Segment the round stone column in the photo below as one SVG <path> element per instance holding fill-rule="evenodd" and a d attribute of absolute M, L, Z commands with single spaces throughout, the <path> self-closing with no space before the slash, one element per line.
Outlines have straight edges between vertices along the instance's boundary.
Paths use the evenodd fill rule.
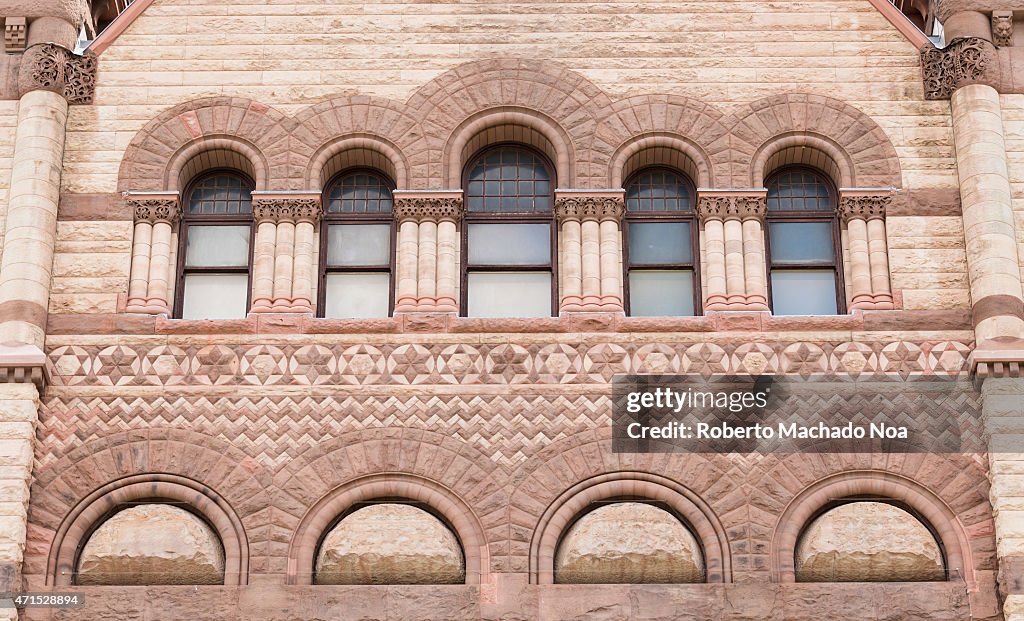
<path fill-rule="evenodd" d="M 394 195 L 394 216 L 398 227 L 397 280 L 395 313 L 458 313 L 459 231 L 463 205 L 461 190 L 395 190 Z"/>
<path fill-rule="evenodd" d="M 623 312 L 622 293 L 622 243 L 621 220 L 625 211 L 624 192 L 620 190 L 558 190 L 556 194 L 555 215 L 559 223 L 559 262 L 558 271 L 560 275 L 559 312 Z"/>

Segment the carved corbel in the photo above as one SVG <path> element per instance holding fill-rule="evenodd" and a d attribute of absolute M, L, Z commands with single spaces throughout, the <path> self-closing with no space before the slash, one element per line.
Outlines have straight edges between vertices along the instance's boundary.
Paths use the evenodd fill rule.
<path fill-rule="evenodd" d="M 1013 15 L 1012 11 L 993 11 L 991 20 L 992 38 L 993 44 L 998 47 L 1008 47 L 1012 45 L 1013 25 Z"/>

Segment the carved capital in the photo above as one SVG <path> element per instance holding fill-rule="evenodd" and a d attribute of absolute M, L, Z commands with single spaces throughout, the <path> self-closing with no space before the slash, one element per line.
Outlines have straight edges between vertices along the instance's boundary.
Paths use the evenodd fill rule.
<path fill-rule="evenodd" d="M 626 208 L 623 197 L 597 196 L 587 196 L 566 196 L 558 197 L 555 202 L 555 215 L 559 222 L 567 220 L 576 220 L 580 221 L 591 220 L 603 221 L 608 220 L 620 221 Z"/>
<path fill-rule="evenodd" d="M 181 213 L 179 202 L 177 196 L 162 197 L 130 196 L 125 200 L 133 213 L 135 222 L 148 222 L 152 224 L 163 222 L 173 225 L 180 217 Z"/>
<path fill-rule="evenodd" d="M 446 221 L 457 222 L 461 217 L 463 209 L 463 198 L 451 196 L 445 197 L 437 197 L 417 196 L 403 197 L 395 196 L 394 201 L 393 213 L 397 222 L 412 221 L 418 222 L 427 221 L 439 222 Z"/>
<path fill-rule="evenodd" d="M 963 86 L 976 83 L 997 85 L 999 68 L 995 47 L 984 39 L 973 37 L 963 37 L 953 41 L 945 48 L 941 50 L 929 47 L 922 49 L 921 59 L 926 99 L 933 100 L 949 99 L 954 91 Z"/>
<path fill-rule="evenodd" d="M 992 38 L 993 44 L 998 47 L 1008 47 L 1012 45 L 1013 25 L 1013 15 L 1012 11 L 993 11 L 991 20 Z"/>
<path fill-rule="evenodd" d="M 298 223 L 302 222 L 315 223 L 319 221 L 322 216 L 322 206 L 320 198 L 307 196 L 297 197 L 289 197 L 273 196 L 263 197 L 253 196 L 252 208 L 254 220 L 258 223 L 267 221 L 276 223 L 283 222 Z"/>
<path fill-rule="evenodd" d="M 26 51 L 22 59 L 18 79 L 19 95 L 35 90 L 46 90 L 58 93 L 65 97 L 69 104 L 89 104 L 93 101 L 98 63 L 97 57 L 89 51 L 83 56 L 76 55 L 62 47 L 48 43 L 33 46 Z"/>
<path fill-rule="evenodd" d="M 876 219 L 884 219 L 887 208 L 892 204 L 893 198 L 892 194 L 876 194 L 872 195 L 845 195 L 841 196 L 838 207 L 838 214 L 844 224 L 853 219 L 869 220 Z"/>
<path fill-rule="evenodd" d="M 698 198 L 697 209 L 698 216 L 702 222 L 708 220 L 742 220 L 754 219 L 763 220 L 767 209 L 766 195 L 720 194 L 703 194 Z"/>

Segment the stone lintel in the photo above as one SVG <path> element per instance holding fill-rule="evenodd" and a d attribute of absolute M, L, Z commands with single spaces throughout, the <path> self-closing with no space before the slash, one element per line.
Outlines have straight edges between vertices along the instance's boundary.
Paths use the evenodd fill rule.
<path fill-rule="evenodd" d="M 0 344 L 0 383 L 34 383 L 41 394 L 49 378 L 46 366 L 47 359 L 45 353 L 35 345 L 18 343 Z"/>

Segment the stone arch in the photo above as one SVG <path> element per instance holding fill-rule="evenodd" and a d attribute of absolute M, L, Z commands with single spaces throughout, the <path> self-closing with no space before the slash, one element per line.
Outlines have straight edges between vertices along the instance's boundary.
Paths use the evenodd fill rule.
<path fill-rule="evenodd" d="M 288 583 L 308 584 L 319 538 L 329 523 L 354 503 L 387 497 L 402 498 L 424 503 L 445 518 L 459 536 L 465 555 L 467 581 L 478 582 L 481 574 L 491 571 L 497 552 L 506 544 L 502 527 L 505 523 L 504 489 L 508 473 L 473 446 L 451 436 L 418 429 L 378 428 L 347 433 L 306 451 L 275 475 L 275 487 L 280 491 L 276 502 L 285 512 L 274 526 L 277 540 L 290 540 L 287 556 Z"/>
<path fill-rule="evenodd" d="M 765 185 L 765 180 L 780 169 L 789 166 L 804 166 L 818 170 L 831 180 L 836 188 L 847 187 L 856 187 L 856 177 L 853 164 L 848 154 L 838 145 L 827 137 L 809 133 L 780 135 L 770 140 L 758 149 L 751 164 L 751 187 L 761 187 Z"/>
<path fill-rule="evenodd" d="M 220 168 L 232 169 L 245 174 L 254 181 L 256 190 L 268 190 L 269 166 L 259 150 L 249 142 L 238 138 L 227 136 L 201 137 L 182 147 L 169 160 L 163 183 L 165 189 L 183 192 L 190 182 L 207 171 Z"/>
<path fill-rule="evenodd" d="M 886 132 L 866 114 L 850 105 L 823 95 L 800 93 L 791 93 L 766 98 L 749 103 L 722 121 L 730 130 L 732 187 L 762 187 L 764 168 L 778 151 L 795 147 L 812 148 L 831 157 L 838 167 L 841 178 L 836 180 L 839 187 L 902 187 L 902 178 L 898 156 Z"/>
<path fill-rule="evenodd" d="M 569 173 L 587 179 L 595 174 L 590 162 L 580 157 L 580 147 L 590 142 L 598 119 L 612 102 L 603 91 L 583 76 L 554 61 L 511 58 L 482 60 L 462 64 L 430 81 L 414 93 L 407 103 L 415 117 L 422 120 L 426 141 L 435 160 L 431 162 L 433 175 L 414 177 L 418 189 L 428 187 L 440 189 L 440 183 L 449 183 L 452 178 L 451 163 L 442 155 L 456 130 L 481 111 L 509 108 L 543 115 L 559 126 L 569 138 L 568 148 L 575 166 Z M 575 177 L 561 177 L 558 182 L 564 187 L 573 187 Z"/>
<path fill-rule="evenodd" d="M 717 183 L 729 179 L 729 131 L 722 121 L 725 115 L 709 104 L 678 95 L 639 95 L 616 101 L 609 108 L 600 123 L 589 146 L 592 160 L 603 164 L 599 179 L 594 179 L 591 184 L 617 188 L 628 175 L 623 171 L 629 158 L 645 148 L 658 147 L 674 149 L 692 160 L 697 171 L 691 181 L 698 187 L 717 187 Z"/>
<path fill-rule="evenodd" d="M 120 504 L 146 498 L 162 498 L 184 503 L 203 515 L 207 522 L 215 524 L 227 556 L 237 560 L 225 574 L 226 584 L 244 584 L 247 578 L 250 548 L 266 543 L 266 534 L 251 541 L 249 533 L 262 532 L 268 517 L 263 509 L 271 504 L 267 490 L 270 485 L 270 475 L 240 450 L 219 439 L 186 430 L 158 428 L 120 433 L 90 441 L 35 472 L 28 515 L 29 540 L 40 549 L 49 550 L 47 556 L 35 555 L 26 558 L 25 573 L 44 576 L 50 585 L 73 565 L 76 541 L 89 532 L 96 520 Z"/>
<path fill-rule="evenodd" d="M 571 139 L 557 123 L 545 115 L 534 111 L 508 107 L 479 111 L 467 119 L 454 131 L 444 148 L 442 157 L 447 164 L 444 175 L 449 188 L 461 188 L 463 170 L 475 154 L 491 145 L 507 142 L 519 143 L 530 146 L 545 154 L 554 166 L 558 183 L 562 186 L 572 187 L 574 175 L 574 152 Z"/>
<path fill-rule="evenodd" d="M 707 156 L 699 146 L 691 141 L 681 137 L 669 134 L 646 134 L 632 139 L 618 149 L 612 157 L 609 170 L 610 188 L 622 188 L 626 180 L 639 169 L 649 166 L 667 166 L 679 170 L 687 175 L 695 187 L 714 187 L 714 178 L 713 169 Z"/>
<path fill-rule="evenodd" d="M 179 174 L 172 174 L 172 168 L 181 171 L 189 160 L 203 151 L 236 151 L 252 162 L 257 189 L 289 187 L 288 183 L 293 121 L 280 112 L 263 104 L 248 99 L 228 97 L 210 97 L 184 102 L 165 111 L 138 131 L 127 148 L 120 167 L 118 187 L 119 191 L 162 191 L 179 189 Z"/>
<path fill-rule="evenodd" d="M 325 170 L 329 172 L 331 160 L 348 149 L 366 149 L 380 154 L 395 169 L 393 178 L 400 189 L 408 187 L 414 177 L 425 178 L 429 176 L 427 146 L 420 123 L 405 104 L 384 98 L 363 96 L 349 96 L 330 99 L 301 110 L 295 117 L 295 128 L 292 134 L 292 147 L 301 159 L 302 165 L 299 173 L 304 189 L 314 190 L 321 189 Z"/>
<path fill-rule="evenodd" d="M 306 186 L 311 190 L 322 191 L 335 175 L 348 168 L 359 167 L 375 169 L 390 178 L 398 188 L 408 187 L 409 167 L 405 158 L 393 143 L 377 136 L 356 134 L 323 145 L 314 155 L 305 173 Z"/>
<path fill-rule="evenodd" d="M 931 526 L 946 555 L 946 565 L 952 579 L 964 579 L 970 591 L 975 588 L 975 560 L 973 556 L 970 536 L 954 509 L 925 486 L 899 474 L 874 470 L 851 470 L 826 477 L 805 488 L 793 497 L 779 516 L 770 544 L 772 580 L 776 582 L 796 582 L 795 555 L 797 543 L 804 530 L 823 507 L 834 500 L 859 496 L 883 498 L 902 503 L 914 510 L 926 524 Z"/>

